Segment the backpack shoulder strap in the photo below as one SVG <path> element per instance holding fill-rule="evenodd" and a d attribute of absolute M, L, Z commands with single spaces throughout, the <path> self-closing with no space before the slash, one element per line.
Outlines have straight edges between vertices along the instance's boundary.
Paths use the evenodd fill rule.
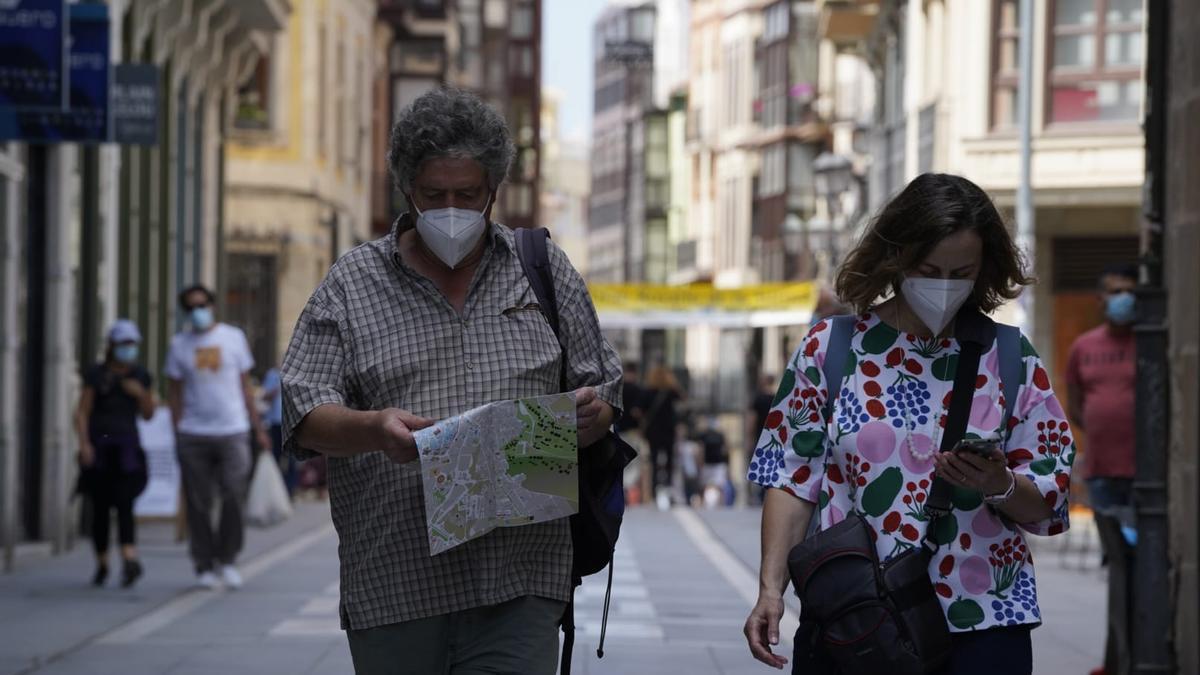
<path fill-rule="evenodd" d="M 852 332 L 856 317 L 852 315 L 840 315 L 829 318 L 831 329 L 826 351 L 822 374 L 824 378 L 828 393 L 825 408 L 825 414 L 826 420 L 831 419 L 835 402 L 840 392 L 841 384 L 845 374 L 845 364 L 849 354 Z"/>
<path fill-rule="evenodd" d="M 563 355 L 562 366 L 560 370 L 560 386 L 563 391 L 567 391 L 567 367 L 566 358 L 567 350 L 561 333 L 554 281 L 550 263 L 548 246 L 549 232 L 546 228 L 531 229 L 527 228 L 516 228 L 514 232 L 518 257 L 525 275 L 538 302 L 539 307 L 557 338 Z"/>
<path fill-rule="evenodd" d="M 1008 426 L 1015 410 L 1016 403 L 1021 383 L 1022 361 L 1020 340 L 1021 336 L 1019 329 L 1014 326 L 996 323 L 997 332 L 996 336 L 998 352 L 998 359 L 1001 382 L 1005 401 L 1005 412 L 1004 421 L 1006 438 L 1008 433 Z"/>

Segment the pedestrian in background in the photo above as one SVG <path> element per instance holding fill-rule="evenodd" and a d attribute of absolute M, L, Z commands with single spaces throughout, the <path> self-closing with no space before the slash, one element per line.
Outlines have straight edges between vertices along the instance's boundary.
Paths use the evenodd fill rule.
<path fill-rule="evenodd" d="M 639 503 L 649 499 L 653 491 L 653 473 L 647 445 L 641 431 L 641 426 L 644 420 L 644 404 L 645 392 L 640 382 L 640 365 L 634 361 L 624 361 L 623 366 L 622 393 L 623 413 L 614 425 L 617 432 L 638 451 L 638 458 L 627 467 L 624 479 L 630 503 Z"/>
<path fill-rule="evenodd" d="M 276 461 L 280 466 L 289 497 L 294 499 L 297 479 L 297 464 L 295 458 L 283 453 L 282 432 L 282 391 L 280 375 L 278 369 L 271 367 L 264 376 L 261 388 L 260 397 L 267 407 L 264 416 L 264 423 L 267 427 L 271 443 L 271 450 Z"/>
<path fill-rule="evenodd" d="M 776 654 L 783 593 L 789 582 L 787 553 L 804 538 L 811 518 L 818 517 L 823 531 L 858 513 L 865 519 L 881 562 L 924 544 L 934 545 L 927 570 L 952 635 L 949 662 L 937 675 L 1028 675 L 1033 672 L 1031 630 L 1042 623 L 1032 558 L 1025 534 L 1054 535 L 1066 531 L 1071 467 L 1075 451 L 1066 417 L 1054 393 L 1044 363 L 1024 337 L 1019 352 L 1022 374 L 1011 419 L 1006 419 L 1001 376 L 1011 364 L 1000 364 L 997 340 L 983 347 L 966 424 L 967 437 L 997 440 L 997 446 L 983 455 L 940 450 L 962 347 L 956 327 L 963 320 L 981 319 L 1031 284 L 1020 252 L 988 194 L 964 177 L 923 173 L 884 207 L 837 273 L 837 291 L 859 314 L 841 349 L 852 356 L 838 392 L 829 392 L 821 371 L 831 349 L 832 322 L 820 321 L 806 336 L 783 377 L 779 399 L 768 416 L 748 478 L 768 488 L 762 515 L 762 557 L 759 598 L 743 629 L 753 656 L 779 669 L 789 660 Z M 923 509 L 937 477 L 954 486 L 953 507 L 926 540 L 929 513 Z M 797 661 L 825 654 L 820 644 L 795 639 Z"/>
<path fill-rule="evenodd" d="M 1067 362 L 1068 409 L 1073 427 L 1082 431 L 1086 439 L 1082 468 L 1089 500 L 1102 534 L 1103 556 L 1111 563 L 1127 560 L 1127 551 L 1109 550 L 1105 542 L 1132 544 L 1122 536 L 1115 536 L 1115 530 L 1120 527 L 1123 533 L 1133 533 L 1134 523 L 1132 485 L 1136 470 L 1135 405 L 1136 379 L 1136 349 L 1133 327 L 1136 316 L 1136 304 L 1133 292 L 1137 283 L 1137 269 L 1133 264 L 1109 267 L 1099 278 L 1099 298 L 1105 318 L 1104 323 L 1078 337 L 1072 345 Z M 1100 674 L 1120 672 L 1122 662 L 1128 659 L 1128 640 L 1118 634 L 1127 631 L 1129 618 L 1121 615 L 1120 603 L 1110 602 L 1106 646 L 1105 667 L 1092 672 Z M 1128 565 L 1112 564 L 1108 581 L 1119 598 L 1128 580 Z M 1114 537 L 1104 537 L 1106 517 L 1114 531 Z M 1126 571 L 1126 579 L 1119 579 L 1121 570 Z"/>
<path fill-rule="evenodd" d="M 135 499 L 145 488 L 148 478 L 146 457 L 140 443 L 136 421 L 139 416 L 148 421 L 154 414 L 156 403 L 151 389 L 152 377 L 139 363 L 139 348 L 142 338 L 136 324 L 124 319 L 115 322 L 108 332 L 104 361 L 89 368 L 83 375 L 84 386 L 76 412 L 76 429 L 79 437 L 80 489 L 90 498 L 92 507 L 92 538 L 97 563 L 92 584 L 102 586 L 109 575 L 108 554 L 112 510 L 116 510 L 122 562 L 121 586 L 131 587 L 144 572 L 136 551 L 136 528 L 133 510 Z"/>
<path fill-rule="evenodd" d="M 340 538 L 342 628 L 346 630 L 355 671 L 360 674 L 491 673 L 549 675 L 556 671 L 559 627 L 572 592 L 572 540 L 568 518 L 494 530 L 434 556 L 430 554 L 423 488 L 414 431 L 490 402 L 574 391 L 580 453 L 606 435 L 620 405 L 621 367 L 616 352 L 603 337 L 586 284 L 559 247 L 548 241 L 549 270 L 557 297 L 561 344 L 543 312 L 519 258 L 513 231 L 489 218 L 516 151 L 503 116 L 473 93 L 447 88 L 425 93 L 399 114 L 392 129 L 389 164 L 397 186 L 412 207 L 386 236 L 356 248 L 338 260 L 302 311 L 282 365 L 285 447 L 299 457 L 328 456 L 331 513 Z"/>
<path fill-rule="evenodd" d="M 656 503 L 660 510 L 667 510 L 671 506 L 674 477 L 677 434 L 677 426 L 680 422 L 678 406 L 685 400 L 685 395 L 673 373 L 662 364 L 653 367 L 648 374 L 643 400 L 645 410 L 641 429 L 650 449 L 651 463 L 654 473 L 653 485 Z"/>
<path fill-rule="evenodd" d="M 773 405 L 777 386 L 777 378 L 771 374 L 763 374 L 759 380 L 757 390 L 751 401 L 751 405 L 746 414 L 746 427 L 745 444 L 747 450 L 745 466 L 749 466 L 753 458 L 761 432 Z M 753 505 L 758 505 L 762 503 L 765 488 L 750 482 L 748 493 L 748 502 Z"/>
<path fill-rule="evenodd" d="M 213 293 L 199 284 L 182 291 L 178 300 L 190 326 L 172 338 L 164 372 L 168 379 L 168 399 L 177 438 L 176 447 L 186 505 L 191 554 L 200 588 L 215 589 L 222 580 L 229 589 L 241 588 L 242 578 L 234 563 L 244 542 L 244 510 L 251 464 L 251 431 L 262 449 L 270 448 L 270 440 L 262 427 L 249 374 L 255 363 L 245 336 L 241 329 L 215 321 Z M 213 492 L 219 491 L 221 502 L 220 522 L 214 533 L 211 516 Z"/>
<path fill-rule="evenodd" d="M 702 429 L 697 433 L 696 438 L 703 450 L 702 490 L 705 507 L 713 508 L 721 504 L 731 505 L 735 496 L 730 479 L 728 468 L 729 459 L 726 438 L 719 428 L 716 417 L 711 415 L 705 418 Z"/>

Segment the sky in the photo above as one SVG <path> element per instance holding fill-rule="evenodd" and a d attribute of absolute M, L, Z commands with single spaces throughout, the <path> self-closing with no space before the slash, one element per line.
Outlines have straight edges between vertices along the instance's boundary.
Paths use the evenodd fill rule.
<path fill-rule="evenodd" d="M 543 0 L 542 69 L 543 85 L 561 92 L 560 125 L 563 138 L 590 142 L 592 101 L 593 96 L 592 29 L 595 20 L 607 4 L 607 0 Z"/>

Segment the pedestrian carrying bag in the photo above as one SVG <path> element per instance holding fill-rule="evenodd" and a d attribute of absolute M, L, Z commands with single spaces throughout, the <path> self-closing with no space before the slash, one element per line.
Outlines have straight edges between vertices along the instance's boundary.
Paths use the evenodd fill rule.
<path fill-rule="evenodd" d="M 794 673 L 924 675 L 938 671 L 950 657 L 951 642 L 946 620 L 927 569 L 938 548 L 935 538 L 940 519 L 950 515 L 950 485 L 937 477 L 925 510 L 928 517 L 926 533 L 920 544 L 881 563 L 869 523 L 859 514 L 852 511 L 845 520 L 804 540 L 788 553 L 788 568 L 796 592 L 802 603 L 801 626 L 795 641 Z M 965 435 L 981 353 L 998 336 L 997 325 L 974 309 L 964 309 L 957 318 L 957 336 L 961 345 L 941 452 L 952 450 Z M 835 317 L 825 365 L 827 374 L 831 368 L 838 375 L 827 378 L 829 395 L 828 414 L 839 392 L 853 317 Z M 1010 371 L 1003 359 L 1012 360 L 1012 333 L 1001 336 L 1001 370 Z M 1015 400 L 1015 383 L 1003 382 L 1009 419 Z"/>
<path fill-rule="evenodd" d="M 610 604 L 613 573 L 612 560 L 625 508 L 623 477 L 624 469 L 637 455 L 636 451 L 611 429 L 601 440 L 579 451 L 579 512 L 569 518 L 573 549 L 572 584 L 577 588 L 585 577 L 609 568 L 597 657 L 602 658 L 608 612 Z M 566 391 L 567 346 L 561 333 L 554 282 L 550 266 L 547 230 L 519 228 L 515 230 L 518 257 L 542 312 L 558 339 L 563 353 L 559 389 Z M 563 675 L 569 674 L 574 642 L 574 599 L 567 606 L 561 623 L 564 635 L 560 671 Z"/>
<path fill-rule="evenodd" d="M 291 502 L 279 466 L 270 452 L 259 452 L 257 458 L 246 504 L 246 521 L 254 526 L 270 527 L 292 516 Z"/>

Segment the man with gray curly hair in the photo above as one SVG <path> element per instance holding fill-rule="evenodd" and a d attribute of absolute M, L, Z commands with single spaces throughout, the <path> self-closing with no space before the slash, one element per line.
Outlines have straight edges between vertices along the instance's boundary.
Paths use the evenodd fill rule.
<path fill-rule="evenodd" d="M 336 263 L 303 310 L 282 365 L 285 448 L 301 459 L 323 454 L 328 458 L 331 509 L 340 540 L 341 616 L 357 673 L 554 673 L 558 625 L 571 594 L 572 547 L 568 519 L 495 530 L 435 556 L 430 554 L 414 431 L 488 402 L 557 393 L 563 381 L 576 393 L 579 446 L 590 446 L 605 435 L 620 406 L 621 368 L 616 353 L 603 337 L 585 283 L 561 250 L 550 244 L 550 265 L 557 296 L 561 343 L 545 318 L 517 255 L 513 231 L 490 220 L 495 199 L 516 153 L 505 120 L 475 95 L 455 89 L 436 89 L 415 100 L 394 122 L 388 158 L 396 183 L 412 206 L 385 238 L 355 248 Z"/>

